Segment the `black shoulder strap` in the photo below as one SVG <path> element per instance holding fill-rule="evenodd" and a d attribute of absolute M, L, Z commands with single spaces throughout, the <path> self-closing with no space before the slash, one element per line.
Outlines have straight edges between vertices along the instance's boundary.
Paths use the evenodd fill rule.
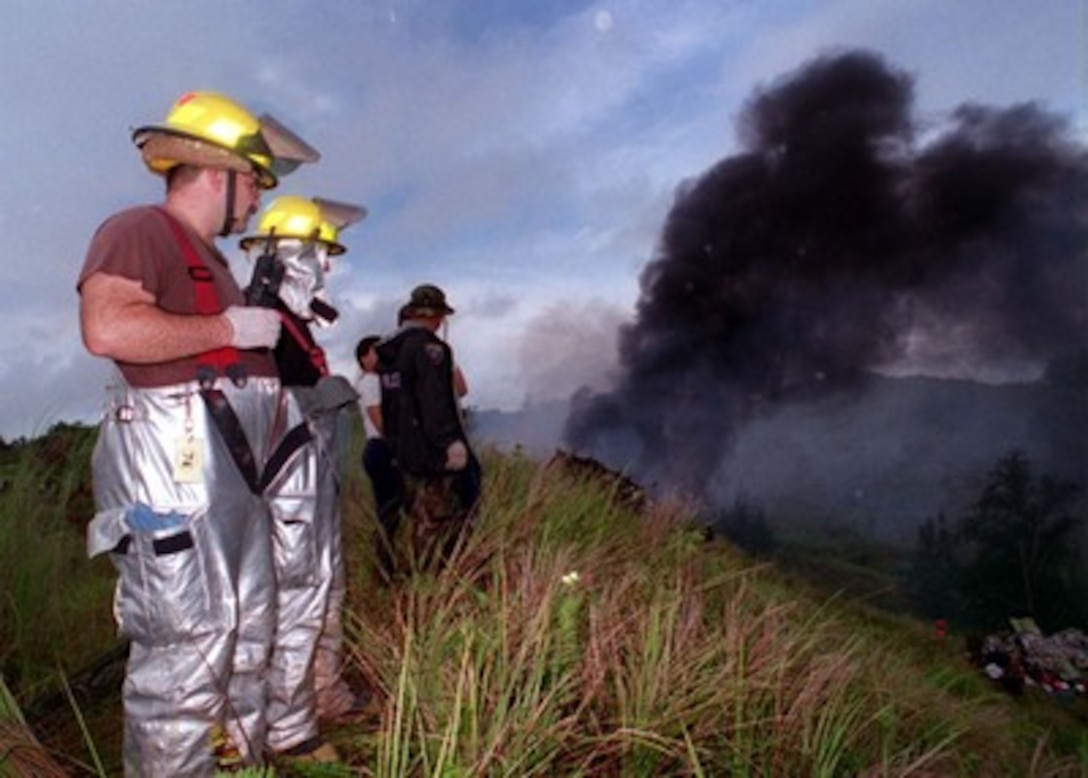
<path fill-rule="evenodd" d="M 312 440 L 312 435 L 307 424 L 303 422 L 293 427 L 283 438 L 272 455 L 266 463 L 257 486 L 255 493 L 263 492 L 273 481 L 295 452 Z"/>
<path fill-rule="evenodd" d="M 240 421 L 223 392 L 219 389 L 204 388 L 200 392 L 209 414 L 212 418 L 239 471 L 254 494 L 259 494 L 261 490 L 256 462 Z"/>

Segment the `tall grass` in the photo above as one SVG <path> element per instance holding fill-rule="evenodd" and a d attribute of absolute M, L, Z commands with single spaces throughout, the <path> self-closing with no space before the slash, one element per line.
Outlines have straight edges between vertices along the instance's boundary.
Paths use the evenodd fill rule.
<path fill-rule="evenodd" d="M 64 778 L 70 774 L 50 756 L 31 731 L 14 697 L 0 676 L 0 778 L 21 778 L 25 776 L 34 776 L 38 778 Z"/>
<path fill-rule="evenodd" d="M 348 673 L 375 691 L 377 720 L 329 731 L 354 772 L 369 776 L 806 776 L 1085 776 L 1086 738 L 1064 718 L 1016 707 L 978 680 L 955 651 L 912 620 L 855 604 L 778 574 L 689 525 L 683 505 L 658 505 L 642 516 L 621 508 L 607 484 L 585 481 L 514 454 L 485 453 L 485 502 L 474 530 L 441 571 L 417 574 L 389 589 L 376 586 L 372 559 L 374 518 L 355 439 L 345 453 L 342 497 L 350 595 L 346 613 Z M 15 533 L 0 533 L 0 574 L 19 591 L 7 598 L 0 628 L 18 641 L 4 651 L 5 668 L 16 668 L 22 690 L 37 688 L 59 666 L 69 668 L 113 644 L 109 605 L 113 574 L 88 563 L 58 497 L 44 505 L 29 492 L 5 494 L 3 520 Z M 84 722 L 92 739 L 118 739 L 119 702 L 105 716 Z M 47 747 L 80 741 L 76 717 L 70 714 L 69 738 L 53 737 Z M 87 587 L 84 601 L 72 596 L 80 585 Z M 96 774 L 115 769 L 109 757 Z M 34 645 L 61 647 L 36 654 Z"/>
<path fill-rule="evenodd" d="M 418 575 L 398 588 L 359 599 L 350 623 L 353 662 L 385 701 L 376 734 L 343 733 L 359 764 L 375 776 L 548 775 L 624 776 L 1081 775 L 1075 758 L 1037 749 L 1039 738 L 1016 737 L 1004 699 L 963 693 L 963 686 L 932 679 L 932 666 L 901 646 L 920 637 L 917 625 L 880 622 L 851 605 L 784 582 L 771 568 L 755 564 L 688 525 L 680 507 L 660 506 L 644 517 L 617 508 L 606 486 L 576 481 L 510 456 L 488 458 L 487 503 L 480 524 L 447 567 L 437 574 Z M 348 505 L 349 522 L 367 523 L 370 509 L 364 501 Z M 355 564 L 367 565 L 365 550 Z"/>
<path fill-rule="evenodd" d="M 7 464 L 2 473 L 7 486 L 0 495 L 0 669 L 20 697 L 29 696 L 56 677 L 58 667 L 72 669 L 88 661 L 114 641 L 114 628 L 108 605 L 114 583 L 108 560 L 87 561 L 83 530 L 93 511 L 89 488 L 89 459 L 93 443 L 93 431 L 71 426 L 29 445 L 18 459 Z"/>

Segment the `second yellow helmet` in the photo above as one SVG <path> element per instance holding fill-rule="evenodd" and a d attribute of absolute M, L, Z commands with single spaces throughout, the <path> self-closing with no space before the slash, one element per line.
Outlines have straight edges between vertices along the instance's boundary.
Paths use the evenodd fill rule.
<path fill-rule="evenodd" d="M 261 215 L 256 234 L 244 237 L 240 242 L 241 248 L 248 251 L 255 242 L 272 238 L 288 238 L 302 240 L 316 240 L 326 244 L 329 255 L 334 256 L 345 253 L 346 249 L 338 240 L 338 228 L 325 217 L 319 204 L 313 200 L 304 197 L 292 195 L 284 195 L 273 200 Z"/>

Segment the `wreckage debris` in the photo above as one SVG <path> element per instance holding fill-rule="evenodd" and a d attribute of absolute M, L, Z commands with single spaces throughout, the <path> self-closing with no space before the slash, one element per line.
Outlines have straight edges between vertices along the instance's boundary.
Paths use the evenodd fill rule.
<path fill-rule="evenodd" d="M 1066 629 L 1046 637 L 1031 618 L 1009 619 L 1013 630 L 990 634 L 984 637 L 973 659 L 988 678 L 1014 694 L 1022 694 L 1026 687 L 1035 687 L 1059 699 L 1070 700 L 1086 694 L 1088 687 L 1088 635 L 1077 629 Z"/>
<path fill-rule="evenodd" d="M 577 479 L 588 482 L 601 484 L 609 490 L 615 504 L 638 513 L 644 512 L 650 506 L 650 499 L 646 490 L 631 478 L 608 467 L 592 457 L 580 456 L 561 449 L 557 449 L 545 466 L 545 471 L 558 471 L 566 473 Z"/>

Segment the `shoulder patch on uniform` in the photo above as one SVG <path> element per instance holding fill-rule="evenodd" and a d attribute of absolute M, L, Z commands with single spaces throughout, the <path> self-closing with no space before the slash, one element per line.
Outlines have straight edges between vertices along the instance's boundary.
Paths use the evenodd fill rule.
<path fill-rule="evenodd" d="M 429 360 L 436 365 L 442 364 L 445 360 L 445 349 L 439 344 L 432 343 L 424 345 L 424 351 Z"/>

